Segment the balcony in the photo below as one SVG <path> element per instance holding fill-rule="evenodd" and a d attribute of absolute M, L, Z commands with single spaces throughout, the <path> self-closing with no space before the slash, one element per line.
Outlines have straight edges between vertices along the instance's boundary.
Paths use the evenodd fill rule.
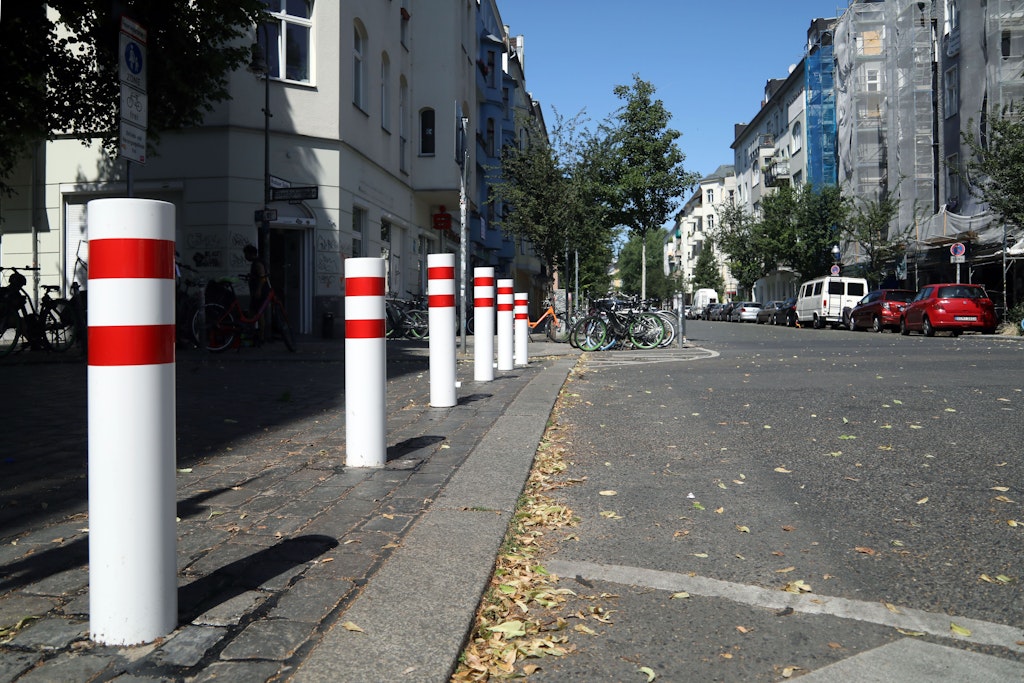
<path fill-rule="evenodd" d="M 791 179 L 790 162 L 789 158 L 771 158 L 765 167 L 764 172 L 764 182 L 767 187 L 776 187 L 788 185 Z"/>

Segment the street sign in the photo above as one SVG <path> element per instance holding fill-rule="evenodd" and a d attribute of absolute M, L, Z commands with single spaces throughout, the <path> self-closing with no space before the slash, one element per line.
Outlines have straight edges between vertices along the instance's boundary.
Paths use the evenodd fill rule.
<path fill-rule="evenodd" d="M 964 255 L 953 255 L 949 258 L 951 263 L 965 263 L 966 259 Z"/>
<path fill-rule="evenodd" d="M 435 213 L 432 218 L 432 227 L 437 230 L 450 230 L 452 225 L 452 216 L 448 213 Z"/>
<path fill-rule="evenodd" d="M 298 201 L 318 198 L 318 186 L 300 186 L 298 187 L 270 187 L 270 197 L 272 201 Z"/>
<path fill-rule="evenodd" d="M 956 242 L 950 246 L 950 252 L 952 256 L 957 257 L 963 257 L 966 252 L 966 248 L 964 244 L 960 242 Z"/>
<path fill-rule="evenodd" d="M 840 274 L 841 270 L 840 266 L 838 265 L 832 265 L 830 269 L 830 271 L 831 275 L 836 276 Z"/>
<path fill-rule="evenodd" d="M 119 39 L 119 80 L 141 90 L 146 90 L 147 85 L 146 72 L 146 30 L 140 25 L 126 17 L 122 17 Z"/>
<path fill-rule="evenodd" d="M 278 217 L 278 213 L 276 209 L 262 209 L 260 210 L 256 210 L 254 218 L 255 222 L 259 223 L 276 221 Z"/>
<path fill-rule="evenodd" d="M 145 129 L 136 126 L 123 118 L 120 122 L 119 141 L 119 152 L 120 156 L 137 163 L 144 164 L 146 160 L 146 133 Z"/>
<path fill-rule="evenodd" d="M 122 84 L 121 89 L 121 106 L 120 111 L 122 120 L 127 121 L 143 129 L 147 129 L 148 117 L 148 97 L 145 92 L 127 84 Z"/>

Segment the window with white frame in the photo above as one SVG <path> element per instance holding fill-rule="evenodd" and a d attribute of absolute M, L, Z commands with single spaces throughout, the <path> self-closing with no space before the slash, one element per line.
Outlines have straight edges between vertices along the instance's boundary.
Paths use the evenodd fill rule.
<path fill-rule="evenodd" d="M 352 218 L 352 231 L 353 235 L 351 245 L 351 257 L 355 258 L 363 256 L 363 238 L 364 230 L 367 220 L 367 213 L 365 209 L 358 207 L 353 207 Z"/>
<path fill-rule="evenodd" d="M 958 113 L 959 105 L 959 99 L 958 66 L 954 65 L 944 73 L 944 102 L 945 118 L 950 118 Z"/>
<path fill-rule="evenodd" d="M 258 26 L 256 38 L 267 60 L 268 72 L 271 78 L 306 83 L 311 82 L 311 69 L 312 3 L 304 0 L 265 0 L 268 19 Z"/>
<path fill-rule="evenodd" d="M 390 61 L 387 53 L 383 53 L 381 60 L 381 82 L 380 86 L 381 126 L 386 131 L 391 131 L 391 113 L 390 76 Z"/>
<path fill-rule="evenodd" d="M 353 45 L 352 56 L 353 78 L 353 104 L 361 109 L 366 109 L 366 66 L 365 61 L 367 42 L 367 36 L 365 31 L 357 21 L 353 26 Z"/>
<path fill-rule="evenodd" d="M 706 218 L 707 228 L 709 231 L 713 231 L 715 227 L 715 215 L 709 214 Z"/>
<path fill-rule="evenodd" d="M 714 202 L 714 194 L 715 194 L 713 189 L 707 189 L 705 195 L 707 204 L 712 205 Z"/>
<path fill-rule="evenodd" d="M 944 31 L 947 35 L 959 29 L 959 0 L 946 0 L 945 5 L 945 22 Z"/>

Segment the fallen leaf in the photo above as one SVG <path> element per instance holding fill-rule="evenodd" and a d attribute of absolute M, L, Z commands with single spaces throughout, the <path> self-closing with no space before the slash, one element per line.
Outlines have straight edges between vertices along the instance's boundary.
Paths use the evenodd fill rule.
<path fill-rule="evenodd" d="M 801 669 L 801 667 L 795 666 L 788 666 L 783 668 L 782 673 L 782 677 L 787 679 L 792 677 L 793 673 Z"/>
<path fill-rule="evenodd" d="M 897 628 L 896 630 L 900 633 L 907 636 L 914 637 L 919 637 L 927 634 L 924 632 L 918 631 L 914 631 Z"/>
<path fill-rule="evenodd" d="M 857 438 L 855 435 L 840 435 L 838 438 L 841 440 L 853 440 Z"/>
<path fill-rule="evenodd" d="M 730 653 L 720 653 L 720 657 L 721 657 L 725 659 L 732 659 L 734 656 Z"/>
<path fill-rule="evenodd" d="M 693 555 L 698 558 L 704 559 L 709 557 L 707 553 L 694 553 Z"/>
<path fill-rule="evenodd" d="M 714 512 L 718 514 L 722 514 L 724 511 L 724 507 L 720 507 L 714 510 Z"/>
<path fill-rule="evenodd" d="M 839 643 L 834 641 L 828 643 L 828 647 L 832 648 L 833 649 L 842 649 L 843 646 Z"/>
<path fill-rule="evenodd" d="M 604 496 L 613 496 L 617 495 L 617 492 L 613 490 L 604 490 L 599 492 L 599 495 Z"/>
<path fill-rule="evenodd" d="M 744 634 L 750 633 L 750 629 L 747 628 L 741 625 L 737 626 L 736 625 L 736 630 Z"/>
<path fill-rule="evenodd" d="M 353 622 L 349 621 L 345 621 L 342 625 L 346 630 L 356 632 L 365 632 L 363 629 Z"/>
<path fill-rule="evenodd" d="M 790 532 L 794 531 L 795 527 L 788 525 L 786 525 L 781 527 L 783 531 Z"/>
<path fill-rule="evenodd" d="M 901 614 L 901 612 L 898 607 L 897 607 L 891 603 L 883 602 L 884 606 L 891 612 L 895 614 Z"/>
<path fill-rule="evenodd" d="M 522 621 L 515 620 L 511 620 L 490 628 L 489 631 L 502 633 L 509 637 L 522 636 L 526 635 L 525 627 Z"/>
<path fill-rule="evenodd" d="M 669 599 L 682 599 L 689 598 L 690 594 L 684 591 L 680 591 L 671 595 Z"/>
<path fill-rule="evenodd" d="M 722 489 L 727 489 L 727 486 L 722 482 L 718 482 L 717 486 Z"/>
<path fill-rule="evenodd" d="M 993 499 L 1000 502 L 1008 503 L 1012 503 L 1015 502 L 1011 499 L 1005 496 L 1000 495 L 1002 496 L 997 496 Z"/>
<path fill-rule="evenodd" d="M 787 592 L 798 593 L 812 592 L 812 588 L 802 580 L 798 580 L 787 583 L 783 590 Z"/>
<path fill-rule="evenodd" d="M 924 504 L 928 502 L 929 498 L 926 496 L 917 501 L 917 504 L 920 505 Z"/>
<path fill-rule="evenodd" d="M 176 470 L 179 473 L 190 473 L 193 471 L 192 468 L 180 468 Z"/>
<path fill-rule="evenodd" d="M 1014 579 L 1005 575 L 1001 574 L 995 577 L 997 581 L 1003 584 L 1008 584 L 1013 583 Z"/>
<path fill-rule="evenodd" d="M 692 505 L 694 509 L 701 510 L 705 510 L 705 507 L 698 501 L 694 501 Z"/>
<path fill-rule="evenodd" d="M 953 408 L 944 408 L 945 412 L 957 412 L 957 410 Z"/>
<path fill-rule="evenodd" d="M 600 516 L 610 519 L 622 519 L 622 517 L 613 511 L 601 511 Z"/>
<path fill-rule="evenodd" d="M 861 546 L 862 547 L 855 547 L 855 551 L 859 553 L 866 554 L 872 556 L 877 555 L 877 551 L 869 547 L 865 547 Z"/>
<path fill-rule="evenodd" d="M 657 675 L 651 668 L 647 667 L 639 667 L 638 672 L 645 674 L 647 678 L 648 683 L 654 681 Z"/>
<path fill-rule="evenodd" d="M 995 486 L 990 489 L 991 490 L 1005 492 L 1009 491 L 1009 487 L 1003 486 Z"/>
<path fill-rule="evenodd" d="M 791 470 L 785 469 L 786 468 L 780 466 L 775 468 L 774 471 L 780 473 L 791 473 Z"/>
<path fill-rule="evenodd" d="M 902 401 L 898 400 L 893 400 L 892 403 L 898 405 L 902 405 Z"/>
<path fill-rule="evenodd" d="M 775 569 L 775 573 L 787 573 L 795 570 L 797 568 L 794 566 L 790 566 L 788 567 L 776 570 Z"/>
<path fill-rule="evenodd" d="M 1007 520 L 1007 524 L 1012 527 L 1015 528 L 1019 526 L 1019 523 L 1015 520 L 1010 519 L 1012 520 Z"/>
<path fill-rule="evenodd" d="M 970 630 L 951 622 L 950 624 L 950 628 L 952 632 L 965 637 L 972 635 Z"/>
<path fill-rule="evenodd" d="M 750 533 L 750 529 L 746 526 L 738 525 L 736 525 L 736 530 L 742 533 Z"/>
<path fill-rule="evenodd" d="M 590 635 L 598 635 L 596 631 L 582 624 L 579 624 L 574 627 L 574 630 L 578 632 L 583 633 Z"/>

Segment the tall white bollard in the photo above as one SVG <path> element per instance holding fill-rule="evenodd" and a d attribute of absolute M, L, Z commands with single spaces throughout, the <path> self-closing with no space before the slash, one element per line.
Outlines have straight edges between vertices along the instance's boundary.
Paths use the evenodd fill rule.
<path fill-rule="evenodd" d="M 510 279 L 499 279 L 497 285 L 497 370 L 502 371 L 514 370 L 514 281 Z"/>
<path fill-rule="evenodd" d="M 494 377 L 495 294 L 494 267 L 475 267 L 474 275 L 474 381 L 492 381 Z"/>
<path fill-rule="evenodd" d="M 430 405 L 434 407 L 451 407 L 457 404 L 456 377 L 456 338 L 455 287 L 455 254 L 428 254 L 428 320 L 429 342 L 429 383 Z"/>
<path fill-rule="evenodd" d="M 528 293 L 514 293 L 514 357 L 515 365 L 524 366 L 528 364 L 528 344 L 530 340 L 529 333 Z"/>
<path fill-rule="evenodd" d="M 386 349 L 385 326 L 385 263 L 383 259 L 362 257 L 345 259 L 345 359 L 346 451 L 346 465 L 352 467 L 383 467 L 386 462 Z"/>
<path fill-rule="evenodd" d="M 88 420 L 89 602 L 91 639 L 109 645 L 138 645 L 171 633 L 177 625 L 176 539 L 175 234 L 175 207 L 169 203 L 144 199 L 116 198 L 89 201 Z"/>

